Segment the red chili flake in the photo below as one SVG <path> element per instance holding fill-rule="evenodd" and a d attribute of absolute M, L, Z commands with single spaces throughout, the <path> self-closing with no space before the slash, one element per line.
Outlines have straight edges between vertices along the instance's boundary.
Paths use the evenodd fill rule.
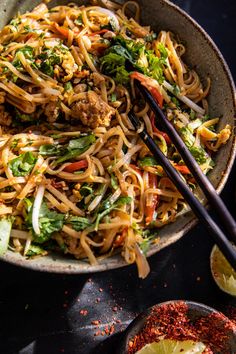
<path fill-rule="evenodd" d="M 94 320 L 90 322 L 92 323 L 90 324 L 94 325 L 98 325 L 102 322 L 99 320 Z"/>
<path fill-rule="evenodd" d="M 232 322 L 227 319 L 227 317 L 220 313 L 213 313 L 208 316 L 203 317 L 196 321 L 194 325 L 195 329 L 202 341 L 208 344 L 210 348 L 213 352 L 217 352 L 230 353 L 229 348 L 226 348 L 228 339 L 231 331 L 236 331 L 236 326 Z"/>
<path fill-rule="evenodd" d="M 98 298 L 94 301 L 97 303 L 98 303 L 102 300 L 99 298 Z"/>
<path fill-rule="evenodd" d="M 103 292 L 103 289 L 101 288 L 99 288 L 99 292 Z"/>
<path fill-rule="evenodd" d="M 121 322 L 121 320 L 117 319 L 114 321 L 118 324 L 122 323 Z"/>
<path fill-rule="evenodd" d="M 101 335 L 101 331 L 99 330 L 95 332 L 94 335 L 94 336 L 98 336 Z"/>
<path fill-rule="evenodd" d="M 111 336 L 115 331 L 115 326 L 113 325 L 111 325 L 109 333 Z"/>
<path fill-rule="evenodd" d="M 89 311 L 85 309 L 81 309 L 83 310 L 80 310 L 80 314 L 84 316 L 87 316 L 88 312 Z"/>
<path fill-rule="evenodd" d="M 117 312 L 118 311 L 118 307 L 116 306 L 115 305 L 112 309 L 112 311 Z"/>
<path fill-rule="evenodd" d="M 105 329 L 104 329 L 106 334 L 108 335 L 110 331 L 108 326 L 106 326 Z"/>
<path fill-rule="evenodd" d="M 202 317 L 194 322 L 188 317 L 188 305 L 181 301 L 176 303 L 170 303 L 159 306 L 153 308 L 142 329 L 129 343 L 128 354 L 134 354 L 146 344 L 159 341 L 161 337 L 182 341 L 185 340 L 201 341 L 207 345 L 207 348 L 204 353 L 207 354 L 212 354 L 215 352 L 220 352 L 226 354 L 231 353 L 227 347 L 226 349 L 228 339 L 233 330 L 236 331 L 236 326 L 221 313 L 213 313 L 208 316 Z"/>

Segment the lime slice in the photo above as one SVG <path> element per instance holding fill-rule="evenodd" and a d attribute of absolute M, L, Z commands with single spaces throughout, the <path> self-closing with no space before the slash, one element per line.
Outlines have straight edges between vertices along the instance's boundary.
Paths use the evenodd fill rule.
<path fill-rule="evenodd" d="M 199 354 L 203 353 L 206 348 L 206 347 L 203 343 L 199 342 L 195 342 L 191 340 L 179 341 L 168 339 L 163 339 L 163 340 L 149 344 L 145 345 L 142 349 L 137 352 L 136 354 Z"/>
<path fill-rule="evenodd" d="M 220 289 L 229 294 L 233 296 L 236 296 L 236 272 L 228 262 L 217 246 L 215 245 L 212 250 L 210 258 L 210 263 L 212 275 L 216 283 L 219 287 Z"/>

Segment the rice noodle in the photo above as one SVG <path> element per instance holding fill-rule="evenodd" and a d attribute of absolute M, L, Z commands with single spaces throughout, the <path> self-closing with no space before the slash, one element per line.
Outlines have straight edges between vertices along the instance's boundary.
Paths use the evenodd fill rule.
<path fill-rule="evenodd" d="M 21 239 L 27 239 L 25 240 L 30 239 L 31 241 L 32 237 L 29 233 L 29 232 L 24 231 L 16 229 L 12 229 L 11 232 L 10 237 L 13 237 Z"/>
<path fill-rule="evenodd" d="M 164 81 L 163 84 L 164 87 L 173 94 L 180 100 L 188 106 L 188 107 L 192 109 L 196 112 L 202 115 L 204 115 L 205 111 L 204 109 L 200 107 L 185 96 L 183 96 L 180 94 L 176 94 L 174 89 L 173 86 L 168 83 L 169 82 Z"/>

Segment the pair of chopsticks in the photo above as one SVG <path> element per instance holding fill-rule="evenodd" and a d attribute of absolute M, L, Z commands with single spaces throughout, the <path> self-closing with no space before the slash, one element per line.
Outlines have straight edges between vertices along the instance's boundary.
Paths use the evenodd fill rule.
<path fill-rule="evenodd" d="M 140 129 L 141 125 L 139 120 L 132 111 L 129 114 L 129 118 L 135 130 L 139 130 L 138 134 L 147 146 L 153 155 L 163 168 L 166 173 L 189 205 L 195 214 L 213 237 L 215 242 L 235 270 L 236 270 L 236 252 L 228 238 L 200 202 L 194 195 L 179 173 L 173 166 L 167 158 L 158 147 L 152 138 L 145 129 Z M 139 81 L 135 80 L 135 84 L 155 114 L 162 127 L 168 135 L 180 154 L 183 160 L 205 195 L 209 203 L 218 215 L 221 221 L 221 227 L 223 227 L 232 241 L 236 244 L 236 225 L 235 221 L 229 212 L 227 208 L 208 179 L 204 174 L 179 135 L 173 126 L 168 120 L 149 91 Z"/>

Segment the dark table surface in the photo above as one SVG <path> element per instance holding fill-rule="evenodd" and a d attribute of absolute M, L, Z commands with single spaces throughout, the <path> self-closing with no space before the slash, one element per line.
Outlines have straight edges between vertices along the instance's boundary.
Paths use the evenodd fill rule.
<path fill-rule="evenodd" d="M 118 270 L 108 271 L 103 273 L 90 275 L 67 276 L 39 273 L 24 269 L 0 262 L 0 354 L 52 354 L 56 353 L 77 354 L 105 354 L 114 353 L 118 343 L 122 337 L 122 332 L 136 315 L 145 308 L 160 302 L 175 299 L 183 299 L 201 302 L 214 307 L 223 311 L 230 305 L 235 304 L 235 300 L 220 291 L 212 279 L 209 268 L 209 256 L 213 243 L 207 235 L 204 229 L 199 224 L 177 243 L 161 251 L 150 259 L 151 272 L 147 279 L 143 280 L 138 279 L 135 266 L 131 266 Z M 185 10 L 202 25 L 205 30 L 210 34 L 224 55 L 235 79 L 236 79 L 236 38 L 234 29 L 236 16 L 236 0 L 177 0 L 173 1 Z M 233 169 L 222 196 L 230 210 L 235 215 L 235 196 L 236 164 Z M 92 321 L 100 321 L 99 327 Z"/>

